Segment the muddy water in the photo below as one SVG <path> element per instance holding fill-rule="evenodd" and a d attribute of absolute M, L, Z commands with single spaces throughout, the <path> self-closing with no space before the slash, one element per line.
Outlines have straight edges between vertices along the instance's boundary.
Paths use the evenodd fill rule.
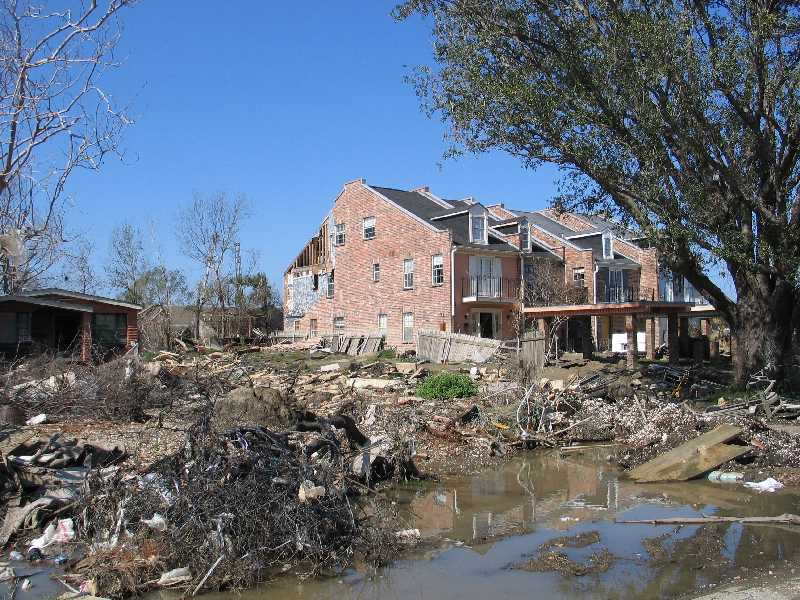
<path fill-rule="evenodd" d="M 337 578 L 303 581 L 287 577 L 241 596 L 247 600 L 396 598 L 401 599 L 476 599 L 527 598 L 558 599 L 645 599 L 672 598 L 762 571 L 800 566 L 800 528 L 732 524 L 681 527 L 618 524 L 613 521 L 708 515 L 772 515 L 800 512 L 800 490 L 786 490 L 773 494 L 755 494 L 739 485 L 695 481 L 682 484 L 638 485 L 622 480 L 607 458 L 613 450 L 602 448 L 581 454 L 536 453 L 474 476 L 446 479 L 434 485 L 409 486 L 396 491 L 397 500 L 409 513 L 409 525 L 419 529 L 426 542 L 418 553 L 376 573 L 353 571 Z M 589 556 L 606 548 L 615 557 L 608 571 L 580 576 L 551 572 L 533 572 L 511 568 L 536 556 L 540 546 L 551 539 L 597 531 L 600 541 L 583 548 L 553 548 L 583 565 Z M 217 594 L 205 597 L 230 600 L 228 595 Z"/>
<path fill-rule="evenodd" d="M 356 569 L 335 578 L 300 581 L 290 575 L 239 596 L 231 594 L 207 594 L 205 600 L 243 600 L 454 599 L 648 599 L 674 598 L 765 571 L 800 568 L 800 528 L 731 524 L 681 527 L 619 524 L 614 521 L 702 515 L 767 516 L 800 512 L 800 489 L 759 495 L 739 485 L 697 481 L 681 484 L 637 485 L 620 478 L 609 457 L 614 449 L 599 448 L 582 453 L 537 452 L 474 476 L 447 478 L 436 484 L 406 486 L 393 492 L 411 527 L 419 529 L 425 541 L 411 556 L 377 572 Z M 554 539 L 591 533 L 595 542 L 583 548 L 557 547 L 549 549 L 564 553 L 574 564 L 585 565 L 591 555 L 607 550 L 613 558 L 609 570 L 578 576 L 556 572 L 535 572 L 511 568 L 538 556 L 540 546 Z M 34 578 L 34 588 L 27 592 L 17 591 L 16 600 L 58 596 L 59 591 L 45 573 Z M 174 600 L 178 595 L 163 593 L 147 597 Z"/>

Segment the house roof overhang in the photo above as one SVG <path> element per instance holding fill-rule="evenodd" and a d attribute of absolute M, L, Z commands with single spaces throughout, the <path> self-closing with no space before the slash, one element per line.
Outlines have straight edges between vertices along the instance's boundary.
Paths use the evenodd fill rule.
<path fill-rule="evenodd" d="M 7 295 L 5 296 L 0 296 L 0 303 L 16 303 L 34 306 L 60 309 L 70 311 L 90 313 L 94 312 L 91 305 L 78 304 L 59 301 L 46 298 L 40 298 L 23 295 Z"/>
<path fill-rule="evenodd" d="M 688 303 L 652 301 L 639 301 L 635 302 L 587 304 L 575 305 L 536 306 L 525 307 L 523 311 L 527 316 L 538 317 L 554 317 L 559 316 L 563 317 L 586 316 L 616 315 L 665 316 L 671 314 L 681 315 L 689 313 L 693 305 Z"/>
<path fill-rule="evenodd" d="M 65 299 L 89 302 L 93 302 L 140 311 L 143 307 L 139 305 L 105 297 L 65 290 L 58 288 L 44 288 L 24 292 L 22 297 L 45 298 L 53 299 L 57 301 L 61 301 Z"/>

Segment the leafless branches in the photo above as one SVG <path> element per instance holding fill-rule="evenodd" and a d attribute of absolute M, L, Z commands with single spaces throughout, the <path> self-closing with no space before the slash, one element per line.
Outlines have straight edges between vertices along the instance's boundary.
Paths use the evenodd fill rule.
<path fill-rule="evenodd" d="M 5 258 L 2 264 L 4 292 L 13 286 L 24 287 L 51 268 L 61 257 L 58 251 L 64 240 L 63 215 L 63 190 L 68 179 L 75 168 L 98 169 L 107 153 L 117 153 L 120 134 L 132 121 L 100 85 L 103 73 L 116 65 L 114 51 L 119 38 L 119 13 L 134 0 L 95 0 L 80 3 L 75 11 L 69 9 L 49 11 L 45 7 L 18 0 L 1 0 L 0 5 L 0 233 L 18 230 L 26 245 L 26 260 L 17 269 Z"/>

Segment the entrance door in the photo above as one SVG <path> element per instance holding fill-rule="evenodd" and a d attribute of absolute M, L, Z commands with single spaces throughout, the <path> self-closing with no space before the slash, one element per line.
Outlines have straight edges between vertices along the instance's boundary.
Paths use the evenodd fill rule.
<path fill-rule="evenodd" d="M 482 312 L 479 313 L 479 317 L 480 337 L 490 339 L 494 337 L 494 317 L 493 313 Z"/>

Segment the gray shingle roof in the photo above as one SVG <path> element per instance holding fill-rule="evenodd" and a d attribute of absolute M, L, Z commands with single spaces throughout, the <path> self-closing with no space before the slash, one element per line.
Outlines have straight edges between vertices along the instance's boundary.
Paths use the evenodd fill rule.
<path fill-rule="evenodd" d="M 453 209 L 446 208 L 423 194 L 390 188 L 370 185 L 369 187 L 400 206 L 407 211 L 422 219 L 434 227 L 441 230 L 450 230 L 456 245 L 476 248 L 509 251 L 517 251 L 516 248 L 504 241 L 498 240 L 489 235 L 489 245 L 474 244 L 469 241 L 469 216 L 463 213 L 471 206 L 468 202 L 453 200 L 444 200 L 449 204 L 454 205 Z M 491 221 L 490 226 L 495 225 Z M 439 218 L 434 220 L 435 217 L 445 217 Z"/>

